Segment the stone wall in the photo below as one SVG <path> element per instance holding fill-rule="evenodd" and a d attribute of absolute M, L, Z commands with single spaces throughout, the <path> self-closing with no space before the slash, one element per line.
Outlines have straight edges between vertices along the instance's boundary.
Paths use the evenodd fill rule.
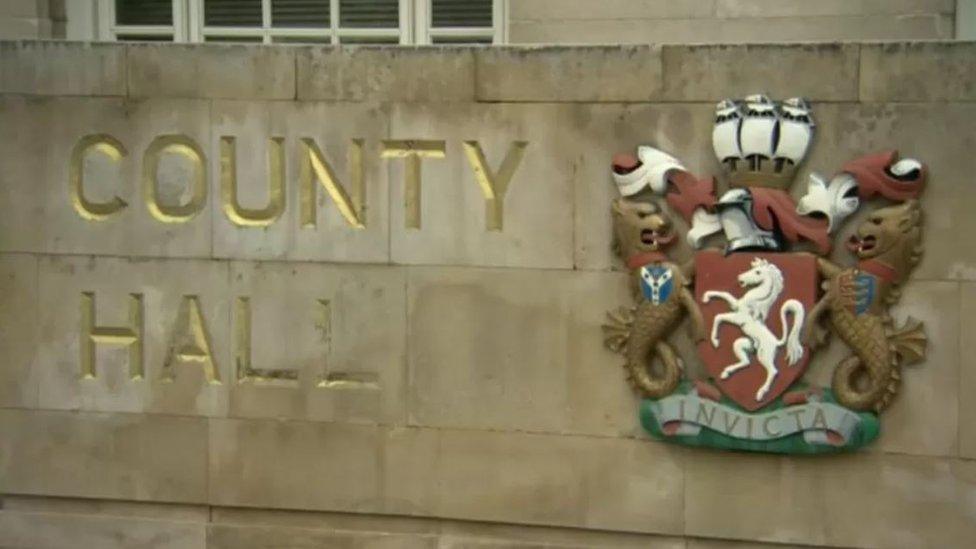
<path fill-rule="evenodd" d="M 0 369 L 0 546 L 29 547 L 641 547 L 754 547 L 772 544 L 849 547 L 959 547 L 976 537 L 976 409 L 967 392 L 976 389 L 968 322 L 976 320 L 976 249 L 965 240 L 976 228 L 972 179 L 976 98 L 976 42 L 719 46 L 384 49 L 1 42 L 0 52 Z M 829 173 L 858 155 L 894 146 L 931 164 L 931 186 L 925 191 L 925 255 L 894 314 L 924 320 L 931 346 L 926 364 L 905 370 L 902 394 L 884 417 L 882 438 L 866 452 L 831 457 L 803 458 L 697 451 L 652 441 L 643 433 L 617 356 L 601 347 L 603 311 L 628 302 L 626 281 L 610 253 L 608 158 L 648 141 L 676 154 L 698 173 L 715 173 L 709 135 L 715 100 L 757 91 L 812 100 L 820 134 L 805 169 Z M 500 231 L 487 229 L 493 214 L 465 153 L 465 142 L 475 141 L 494 171 L 517 142 L 528 143 L 503 202 Z M 302 201 L 303 138 L 311 139 L 348 193 L 366 202 L 343 213 L 333 192 Z M 283 168 L 284 204 L 281 218 L 266 226 L 242 226 L 233 216 L 268 204 L 269 184 Z M 160 158 L 154 201 L 143 165 L 159 135 L 195 142 L 201 163 L 188 146 Z M 433 153 L 422 161 L 420 194 L 406 193 L 402 139 Z M 85 135 L 110 135 L 119 144 L 81 158 L 72 173 L 72 153 Z M 837 343 L 813 363 L 809 377 L 824 384 L 843 349 Z M 85 201 L 121 208 L 98 219 L 71 195 L 79 175 Z M 154 210 L 149 203 L 202 205 L 188 220 Z M 220 184 L 236 161 L 238 210 Z M 195 174 L 203 174 L 208 193 L 199 203 L 188 189 Z M 365 188 L 353 187 L 357 151 L 361 151 Z M 275 137 L 281 139 L 282 165 L 270 169 Z M 86 317 L 94 327 L 117 327 L 89 338 Z"/>
<path fill-rule="evenodd" d="M 66 30 L 66 21 L 65 0 L 4 0 L 0 5 L 0 39 L 15 39 L 64 38 Z"/>
<path fill-rule="evenodd" d="M 896 40 L 952 38 L 957 0 L 605 0 L 597 2 L 589 0 L 510 0 L 510 43 L 598 44 L 689 43 L 743 43 L 826 40 Z"/>

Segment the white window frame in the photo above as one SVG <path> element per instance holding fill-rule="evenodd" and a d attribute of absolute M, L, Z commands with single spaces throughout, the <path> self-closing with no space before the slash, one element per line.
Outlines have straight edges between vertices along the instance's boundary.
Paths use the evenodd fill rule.
<path fill-rule="evenodd" d="M 432 28 L 431 0 L 399 0 L 399 29 L 358 28 L 339 28 L 339 0 L 330 0 L 330 26 L 313 28 L 271 27 L 271 0 L 262 0 L 262 25 L 258 27 L 204 27 L 204 0 L 173 0 L 173 26 L 116 25 L 115 0 L 96 0 L 95 6 L 96 12 L 90 21 L 78 22 L 91 28 L 81 34 L 95 40 L 116 41 L 120 35 L 173 36 L 173 42 L 205 42 L 207 37 L 260 37 L 262 43 L 273 43 L 276 38 L 299 38 L 304 37 L 328 40 L 332 44 L 341 44 L 343 39 L 382 38 L 399 38 L 398 42 L 403 45 L 425 45 L 433 43 L 433 39 L 438 37 L 461 38 L 479 37 L 488 38 L 495 44 L 508 43 L 508 10 L 510 0 L 493 0 L 493 27 L 482 27 Z"/>
<path fill-rule="evenodd" d="M 492 27 L 433 27 L 433 19 L 432 0 L 415 0 L 414 28 L 416 29 L 415 44 L 429 45 L 434 43 L 434 38 L 490 38 L 493 44 L 502 44 L 507 43 L 507 36 L 509 0 L 493 0 Z"/>
<path fill-rule="evenodd" d="M 119 34 L 131 34 L 151 36 L 173 36 L 173 42 L 188 42 L 188 20 L 187 16 L 188 6 L 186 0 L 173 0 L 172 4 L 173 8 L 172 26 L 116 25 L 115 0 L 97 0 L 96 6 L 98 23 L 92 31 L 93 38 L 105 41 L 116 41 Z"/>

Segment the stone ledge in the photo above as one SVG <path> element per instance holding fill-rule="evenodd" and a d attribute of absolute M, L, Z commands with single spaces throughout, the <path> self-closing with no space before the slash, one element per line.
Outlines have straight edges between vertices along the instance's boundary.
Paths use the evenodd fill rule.
<path fill-rule="evenodd" d="M 976 42 L 926 41 L 921 42 L 669 45 L 459 47 L 342 47 L 188 44 L 126 44 L 22 40 L 0 42 L 0 94 L 61 95 L 404 102 L 480 101 L 503 102 L 685 102 L 708 101 L 761 90 L 774 95 L 802 95 L 814 101 L 975 101 L 976 92 Z"/>
<path fill-rule="evenodd" d="M 3 491 L 14 493 L 282 509 L 249 517 L 245 511 L 228 510 L 213 517 L 223 524 L 272 524 L 289 509 L 406 515 L 426 519 L 469 520 L 651 534 L 753 540 L 774 543 L 844 546 L 893 546 L 909 535 L 928 546 L 955 546 L 976 534 L 969 500 L 976 484 L 976 461 L 873 454 L 805 458 L 691 451 L 645 440 L 440 429 L 403 428 L 278 420 L 210 420 L 209 437 L 204 420 L 170 417 L 145 418 L 134 415 L 2 410 L 0 425 L 9 436 L 0 441 Z M 292 514 L 290 526 L 306 527 L 314 521 Z M 173 508 L 168 515 L 194 513 Z M 116 517 L 130 513 L 106 508 Z M 728 475 L 733 461 L 736 475 Z"/>
<path fill-rule="evenodd" d="M 596 549 L 730 549 L 747 547 L 734 542 L 569 528 L 488 523 L 423 517 L 233 508 L 213 506 L 147 503 L 130 501 L 20 496 L 5 496 L 0 514 L 0 546 L 28 548 L 41 547 L 97 547 L 103 549 L 130 549 L 150 546 L 156 549 L 266 549 L 270 547 L 355 547 L 361 549 L 523 549 L 527 548 Z M 750 544 L 751 549 L 782 547 L 763 544 Z"/>
<path fill-rule="evenodd" d="M 951 15 L 931 14 L 907 15 L 878 15 L 856 16 L 852 15 L 746 18 L 623 19 L 612 18 L 566 19 L 540 21 L 524 20 L 511 22 L 509 32 L 511 43 L 586 44 L 694 44 L 698 43 L 719 44 L 769 44 L 788 43 L 794 47 L 810 42 L 830 43 L 840 41 L 944 39 L 952 38 L 952 19 Z"/>
<path fill-rule="evenodd" d="M 20 41 L 0 41 L 0 93 L 46 95 L 124 96 L 126 92 L 125 77 L 125 46 L 114 44 L 24 40 Z"/>
<path fill-rule="evenodd" d="M 162 502 L 203 503 L 206 499 L 207 475 L 207 421 L 202 418 L 125 414 L 87 413 L 0 409 L 0 493 L 119 499 Z"/>
<path fill-rule="evenodd" d="M 739 453 L 733 460 L 728 454 L 696 452 L 685 460 L 685 535 L 750 540 L 774 543 L 823 545 L 846 547 L 951 547 L 964 545 L 976 535 L 976 523 L 972 519 L 973 510 L 972 495 L 976 487 L 976 462 L 950 459 L 933 459 L 894 455 L 870 455 L 858 454 L 808 459 Z"/>
<path fill-rule="evenodd" d="M 295 99 L 295 48 L 291 46 L 211 45 L 161 44 L 128 44 L 127 49 L 127 78 L 129 95 L 135 97 L 172 97 L 262 99 Z"/>
<path fill-rule="evenodd" d="M 859 49 L 858 44 L 819 43 L 796 45 L 775 44 L 763 45 L 738 45 L 664 46 L 662 55 L 664 87 L 661 98 L 667 101 L 716 101 L 726 97 L 735 97 L 753 93 L 766 93 L 774 97 L 788 97 L 801 96 L 813 101 L 855 101 L 857 97 L 857 73 Z"/>
<path fill-rule="evenodd" d="M 322 46 L 318 47 L 304 47 L 297 50 L 297 99 L 304 100 L 411 102 L 474 101 L 474 48 L 453 46 L 447 47 L 344 47 Z"/>
<path fill-rule="evenodd" d="M 621 19 L 661 18 L 665 19 L 682 18 L 698 18 L 711 16 L 714 10 L 713 0 L 704 1 L 700 0 L 604 0 L 596 3 L 591 0 L 519 0 L 511 3 L 509 15 L 510 21 L 533 20 L 590 20 L 609 17 Z"/>
<path fill-rule="evenodd" d="M 875 14 L 909 15 L 926 14 L 954 14 L 955 0 L 887 0 L 880 2 L 873 0 L 831 0 L 812 2 L 805 0 L 715 0 L 715 15 L 722 18 L 790 16 L 791 17 L 833 15 L 847 15 L 851 16 Z"/>
<path fill-rule="evenodd" d="M 907 42 L 872 44 L 862 44 L 861 49 L 859 97 L 863 101 L 976 101 L 976 41 L 945 42 Z"/>
<path fill-rule="evenodd" d="M 548 46 L 544 47 L 494 47 L 476 51 L 476 91 L 478 101 L 605 102 L 647 102 L 659 97 L 661 86 L 661 52 L 658 46 L 603 46 L 581 47 Z"/>

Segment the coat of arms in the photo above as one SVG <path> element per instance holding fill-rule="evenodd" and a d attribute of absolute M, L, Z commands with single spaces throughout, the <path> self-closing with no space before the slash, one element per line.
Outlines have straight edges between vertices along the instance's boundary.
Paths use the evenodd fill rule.
<path fill-rule="evenodd" d="M 631 273 L 635 305 L 610 311 L 604 329 L 606 346 L 624 356 L 629 380 L 642 397 L 641 422 L 654 437 L 690 445 L 784 453 L 825 453 L 860 448 L 878 436 L 880 414 L 897 394 L 901 366 L 922 360 L 927 340 L 920 324 L 911 318 L 898 322 L 887 313 L 921 254 L 921 214 L 917 201 L 926 181 L 925 165 L 892 151 L 850 160 L 830 180 L 811 173 L 806 194 L 796 202 L 788 191 L 812 141 L 815 127 L 808 102 L 795 97 L 778 103 L 761 94 L 738 99 L 718 103 L 711 143 L 727 175 L 727 190 L 718 192 L 716 178 L 697 178 L 671 155 L 649 146 L 639 146 L 635 154 L 617 154 L 612 161 L 612 176 L 622 196 L 613 202 L 614 246 Z M 851 352 L 834 367 L 831 387 L 813 387 L 802 380 L 811 356 L 833 331 Z M 833 235 L 849 216 L 872 198 L 887 203 L 869 212 L 846 245 L 851 260 L 839 266 L 828 259 Z M 706 375 L 690 380 L 684 369 L 685 359 L 667 339 L 686 316 Z M 666 254 L 678 235 L 660 202 L 661 198 L 689 224 L 686 239 L 695 251 L 693 259 L 680 265 Z"/>

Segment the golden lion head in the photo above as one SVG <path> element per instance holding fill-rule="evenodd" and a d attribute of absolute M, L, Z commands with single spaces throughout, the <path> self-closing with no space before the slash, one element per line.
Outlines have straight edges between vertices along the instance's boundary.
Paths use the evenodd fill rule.
<path fill-rule="evenodd" d="M 660 251 L 672 243 L 675 237 L 671 221 L 667 215 L 662 212 L 659 206 L 653 202 L 635 201 L 621 198 L 613 201 L 612 208 L 614 235 L 614 251 L 625 260 L 640 253 L 655 252 Z"/>
<path fill-rule="evenodd" d="M 918 261 L 920 254 L 921 226 L 921 211 L 917 201 L 910 200 L 901 204 L 878 209 L 870 213 L 868 219 L 862 223 L 847 244 L 849 250 L 861 259 L 877 258 L 904 272 Z"/>

